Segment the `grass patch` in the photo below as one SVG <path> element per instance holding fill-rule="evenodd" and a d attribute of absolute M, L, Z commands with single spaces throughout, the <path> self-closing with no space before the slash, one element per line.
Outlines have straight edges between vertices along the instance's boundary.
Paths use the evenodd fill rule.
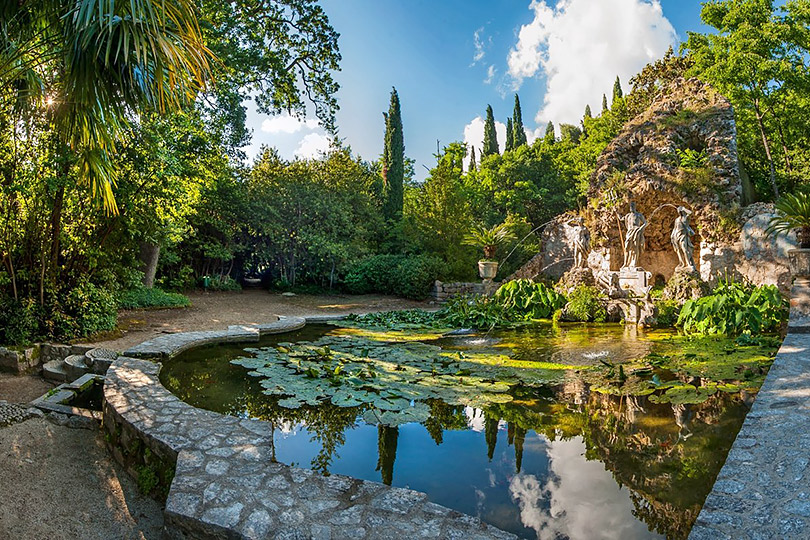
<path fill-rule="evenodd" d="M 158 288 L 138 288 L 124 292 L 118 299 L 118 305 L 120 309 L 166 308 L 173 308 L 186 307 L 190 306 L 190 300 L 185 295 L 178 293 L 170 293 Z"/>

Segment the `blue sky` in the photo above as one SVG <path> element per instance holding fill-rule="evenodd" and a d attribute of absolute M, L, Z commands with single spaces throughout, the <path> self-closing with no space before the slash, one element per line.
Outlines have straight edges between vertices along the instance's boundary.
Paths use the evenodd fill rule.
<path fill-rule="evenodd" d="M 520 95 L 525 126 L 531 131 L 544 130 L 546 121 L 576 123 L 587 101 L 595 113 L 599 112 L 602 92 L 610 95 L 614 78 L 618 73 L 626 89 L 627 79 L 648 61 L 662 55 L 668 45 L 686 38 L 687 30 L 706 31 L 699 21 L 700 2 L 695 0 L 545 0 L 321 0 L 333 26 L 340 34 L 341 71 L 335 75 L 342 88 L 339 92 L 338 136 L 364 159 L 376 159 L 382 151 L 383 111 L 387 110 L 392 86 L 397 88 L 401 100 L 407 156 L 416 159 L 417 178 L 422 179 L 435 162 L 436 145 L 465 140 L 480 148 L 481 122 L 487 103 L 492 105 L 497 121 L 505 123 L 511 114 L 515 91 Z M 284 116 L 273 118 L 249 112 L 248 121 L 254 140 L 247 154 L 252 157 L 263 144 L 277 147 L 284 157 L 312 156 L 328 144 L 325 135 L 312 118 L 304 123 Z"/>

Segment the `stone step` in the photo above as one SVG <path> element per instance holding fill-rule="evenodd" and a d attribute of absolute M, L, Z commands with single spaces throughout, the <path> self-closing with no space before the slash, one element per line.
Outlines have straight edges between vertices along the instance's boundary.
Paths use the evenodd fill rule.
<path fill-rule="evenodd" d="M 92 372 L 96 374 L 104 375 L 114 360 L 119 356 L 118 352 L 104 348 L 95 348 L 85 353 L 87 360 L 87 365 L 90 366 Z"/>
<path fill-rule="evenodd" d="M 67 382 L 68 378 L 68 374 L 64 366 L 64 362 L 61 360 L 52 360 L 43 364 L 42 375 L 45 379 L 47 379 L 59 382 Z"/>
<path fill-rule="evenodd" d="M 68 377 L 68 382 L 77 379 L 82 376 L 91 371 L 90 366 L 87 365 L 86 358 L 84 355 L 70 355 L 64 361 L 64 368 Z"/>

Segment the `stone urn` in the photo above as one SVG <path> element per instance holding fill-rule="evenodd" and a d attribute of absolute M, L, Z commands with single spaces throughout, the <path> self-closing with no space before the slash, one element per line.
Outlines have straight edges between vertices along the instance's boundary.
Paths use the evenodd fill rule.
<path fill-rule="evenodd" d="M 243 284 L 247 287 L 256 288 L 254 287 L 259 287 L 261 284 L 261 278 L 253 277 L 247 277 L 243 278 Z"/>
<path fill-rule="evenodd" d="M 810 249 L 806 248 L 790 249 L 788 252 L 790 267 L 790 271 L 795 278 L 806 281 L 810 280 Z"/>
<path fill-rule="evenodd" d="M 494 279 L 497 274 L 498 262 L 494 261 L 484 260 L 479 260 L 478 263 L 479 272 L 479 276 L 483 279 L 490 280 Z"/>

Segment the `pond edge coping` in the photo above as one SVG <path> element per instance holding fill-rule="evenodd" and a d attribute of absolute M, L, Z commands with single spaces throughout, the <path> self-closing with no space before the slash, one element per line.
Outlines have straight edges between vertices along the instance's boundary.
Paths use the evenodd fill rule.
<path fill-rule="evenodd" d="M 123 430 L 130 442 L 134 437 L 162 462 L 174 463 L 174 476 L 167 496 L 164 514 L 164 537 L 169 539 L 352 538 L 433 538 L 475 540 L 514 540 L 516 536 L 484 523 L 475 517 L 429 502 L 425 493 L 341 475 L 322 476 L 314 471 L 273 462 L 273 428 L 268 422 L 233 417 L 197 408 L 183 402 L 159 382 L 160 362 L 189 349 L 209 344 L 255 342 L 263 335 L 291 332 L 323 318 L 279 317 L 278 321 L 260 325 L 232 325 L 226 330 L 186 332 L 159 336 L 128 349 L 109 367 L 104 388 L 104 430 L 108 440 Z M 116 448 L 112 453 L 116 460 L 126 466 L 123 452 Z"/>

